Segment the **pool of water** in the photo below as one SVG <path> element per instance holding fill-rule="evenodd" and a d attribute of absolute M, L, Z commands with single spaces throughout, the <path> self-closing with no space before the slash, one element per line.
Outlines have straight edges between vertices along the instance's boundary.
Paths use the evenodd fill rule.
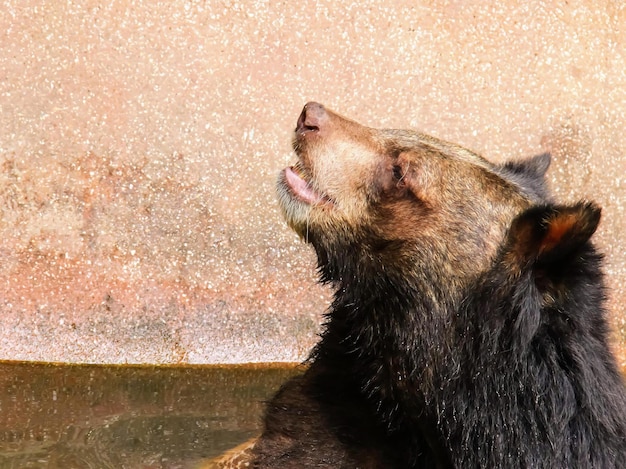
<path fill-rule="evenodd" d="M 303 370 L 292 365 L 241 366 L 147 367 L 54 365 L 46 364 L 0 362 L 0 468 L 81 468 L 146 468 L 194 468 L 201 461 L 214 456 L 258 434 L 264 403 L 284 381 Z"/>

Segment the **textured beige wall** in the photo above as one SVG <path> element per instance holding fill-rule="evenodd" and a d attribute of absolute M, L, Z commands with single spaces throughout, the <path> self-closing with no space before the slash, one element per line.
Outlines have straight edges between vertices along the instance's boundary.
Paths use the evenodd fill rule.
<path fill-rule="evenodd" d="M 0 358 L 89 362 L 241 362 L 303 359 L 313 342 L 329 293 L 315 284 L 314 255 L 282 224 L 273 191 L 276 172 L 291 161 L 290 135 L 302 105 L 311 98 L 372 126 L 413 127 L 472 148 L 495 162 L 551 150 L 555 158 L 550 173 L 553 191 L 562 199 L 593 198 L 604 206 L 604 218 L 596 239 L 606 253 L 616 344 L 626 344 L 626 247 L 624 210 L 626 194 L 626 6 L 620 1 L 486 2 L 478 0 L 353 2 L 179 1 L 164 2 L 63 2 L 7 1 L 0 10 Z"/>

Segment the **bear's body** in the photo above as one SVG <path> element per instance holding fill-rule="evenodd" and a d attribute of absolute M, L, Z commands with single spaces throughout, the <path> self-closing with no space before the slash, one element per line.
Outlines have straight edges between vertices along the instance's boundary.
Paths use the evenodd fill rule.
<path fill-rule="evenodd" d="M 308 103 L 300 117 L 293 144 L 300 161 L 280 174 L 279 199 L 288 224 L 316 249 L 322 281 L 333 285 L 336 291 L 325 328 L 304 375 L 285 384 L 268 405 L 264 431 L 253 449 L 253 468 L 331 468 L 515 468 L 626 468 L 626 391 L 608 346 L 600 257 L 589 241 L 598 224 L 601 211 L 590 202 L 559 206 L 550 200 L 543 180 L 550 156 L 542 155 L 524 162 L 495 165 L 464 149 L 415 132 L 371 129 L 332 113 L 317 103 Z"/>

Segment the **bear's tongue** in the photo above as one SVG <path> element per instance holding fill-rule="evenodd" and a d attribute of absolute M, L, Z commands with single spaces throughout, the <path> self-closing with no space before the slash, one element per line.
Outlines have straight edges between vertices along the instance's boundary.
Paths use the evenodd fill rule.
<path fill-rule="evenodd" d="M 311 187 L 298 173 L 296 168 L 292 167 L 288 167 L 285 171 L 286 180 L 293 192 L 303 201 L 310 204 L 316 204 L 323 201 L 323 197 L 314 191 Z"/>

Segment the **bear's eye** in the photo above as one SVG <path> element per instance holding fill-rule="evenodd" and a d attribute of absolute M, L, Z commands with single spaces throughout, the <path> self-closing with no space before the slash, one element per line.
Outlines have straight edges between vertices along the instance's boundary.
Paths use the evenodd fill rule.
<path fill-rule="evenodd" d="M 394 165 L 392 169 L 394 179 L 399 182 L 402 181 L 405 175 L 404 169 L 399 165 Z"/>

